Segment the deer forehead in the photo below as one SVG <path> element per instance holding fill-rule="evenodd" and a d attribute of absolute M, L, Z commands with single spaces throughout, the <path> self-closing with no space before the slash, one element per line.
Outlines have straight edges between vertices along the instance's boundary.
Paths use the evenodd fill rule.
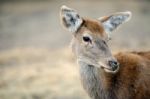
<path fill-rule="evenodd" d="M 79 33 L 81 34 L 90 33 L 90 35 L 94 35 L 104 37 L 106 33 L 105 34 L 104 28 L 101 23 L 97 20 L 91 19 L 83 18 L 83 23 L 80 28 L 78 32 Z"/>

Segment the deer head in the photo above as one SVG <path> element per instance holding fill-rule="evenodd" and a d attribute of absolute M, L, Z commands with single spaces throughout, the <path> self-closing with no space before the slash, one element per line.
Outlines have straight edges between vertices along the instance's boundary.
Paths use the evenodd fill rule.
<path fill-rule="evenodd" d="M 72 33 L 73 37 L 72 44 L 72 48 L 74 52 L 77 57 L 78 62 L 97 67 L 102 69 L 106 72 L 112 73 L 116 73 L 119 69 L 119 64 L 115 58 L 113 56 L 107 44 L 107 41 L 108 43 L 110 37 L 110 33 L 112 32 L 119 26 L 130 19 L 131 15 L 131 12 L 123 12 L 115 13 L 111 15 L 99 18 L 100 19 L 91 19 L 82 17 L 74 10 L 65 6 L 62 6 L 61 9 L 60 15 L 63 26 Z"/>

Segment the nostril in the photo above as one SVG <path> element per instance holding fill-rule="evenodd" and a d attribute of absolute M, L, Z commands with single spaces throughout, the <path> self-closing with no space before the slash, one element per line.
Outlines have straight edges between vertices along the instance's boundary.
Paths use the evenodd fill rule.
<path fill-rule="evenodd" d="M 117 61 L 109 61 L 109 67 L 110 65 L 113 71 L 117 69 L 119 64 Z"/>
<path fill-rule="evenodd" d="M 114 61 L 113 62 L 114 65 L 118 65 L 118 62 Z"/>
<path fill-rule="evenodd" d="M 109 61 L 109 65 L 117 65 L 119 63 L 116 61 Z"/>

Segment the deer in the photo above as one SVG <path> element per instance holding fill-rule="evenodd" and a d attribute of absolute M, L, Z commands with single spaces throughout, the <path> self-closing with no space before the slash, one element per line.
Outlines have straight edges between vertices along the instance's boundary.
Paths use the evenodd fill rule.
<path fill-rule="evenodd" d="M 109 49 L 108 42 L 110 39 L 111 33 L 115 30 L 122 24 L 123 24 L 131 19 L 132 14 L 130 11 L 120 12 L 113 13 L 109 15 L 95 19 L 85 17 L 81 17 L 77 12 L 77 11 L 64 5 L 63 5 L 60 10 L 60 19 L 62 24 L 68 31 L 72 33 L 72 39 L 71 44 L 73 53 L 74 53 L 77 60 L 77 62 L 79 66 L 79 72 L 81 81 L 83 88 L 91 99 L 150 99 L 150 51 L 129 51 L 119 52 L 115 54 L 112 54 L 111 50 Z"/>

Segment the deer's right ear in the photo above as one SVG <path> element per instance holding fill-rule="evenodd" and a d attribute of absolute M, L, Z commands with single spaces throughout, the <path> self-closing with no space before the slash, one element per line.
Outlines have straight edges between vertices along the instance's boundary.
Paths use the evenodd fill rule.
<path fill-rule="evenodd" d="M 83 21 L 81 17 L 80 17 L 76 11 L 63 5 L 61 8 L 60 16 L 62 23 L 66 29 L 67 28 L 70 32 L 76 32 L 79 28 L 81 25 Z"/>

